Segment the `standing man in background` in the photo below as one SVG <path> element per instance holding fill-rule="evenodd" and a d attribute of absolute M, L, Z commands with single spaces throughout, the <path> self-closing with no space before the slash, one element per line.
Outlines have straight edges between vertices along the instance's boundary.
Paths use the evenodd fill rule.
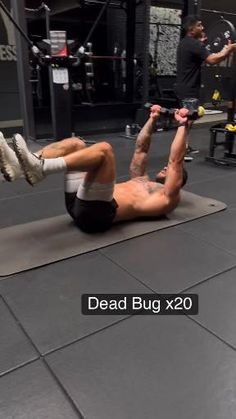
<path fill-rule="evenodd" d="M 229 41 L 219 53 L 212 53 L 206 49 L 204 43 L 206 39 L 203 26 L 200 17 L 195 15 L 190 15 L 185 17 L 183 24 L 184 36 L 178 45 L 177 54 L 177 75 L 175 92 L 180 103 L 179 102 L 180 107 L 184 107 L 194 111 L 199 105 L 201 81 L 201 67 L 204 62 L 211 65 L 217 64 L 224 60 L 232 53 L 236 50 L 236 44 Z M 185 161 L 190 161 L 194 158 L 190 155 L 198 152 L 198 150 L 194 150 L 188 143 L 186 152 Z M 191 128 L 192 122 L 191 121 L 190 126 Z"/>

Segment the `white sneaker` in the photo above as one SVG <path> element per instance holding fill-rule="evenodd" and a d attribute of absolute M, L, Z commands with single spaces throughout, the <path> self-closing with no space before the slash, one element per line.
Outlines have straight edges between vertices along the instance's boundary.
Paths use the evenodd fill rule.
<path fill-rule="evenodd" d="M 193 159 L 193 157 L 189 155 L 185 155 L 184 157 L 184 161 L 187 162 L 191 162 Z"/>
<path fill-rule="evenodd" d="M 42 180 L 45 176 L 43 172 L 43 164 L 44 160 L 39 158 L 35 155 L 31 153 L 27 146 L 25 141 L 20 134 L 13 134 L 13 147 L 24 174 L 25 177 L 28 182 L 32 186 Z"/>
<path fill-rule="evenodd" d="M 20 177 L 23 173 L 15 152 L 10 148 L 1 131 L 0 133 L 0 169 L 5 179 L 10 182 Z"/>

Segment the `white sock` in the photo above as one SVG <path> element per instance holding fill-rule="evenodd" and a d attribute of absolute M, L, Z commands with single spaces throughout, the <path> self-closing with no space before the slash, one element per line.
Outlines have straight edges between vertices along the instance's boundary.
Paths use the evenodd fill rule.
<path fill-rule="evenodd" d="M 59 158 L 55 158 L 45 159 L 43 161 L 43 171 L 46 175 L 60 172 L 65 172 L 67 169 L 66 163 L 63 157 L 57 157 Z"/>
<path fill-rule="evenodd" d="M 80 185 L 83 181 L 86 174 L 86 172 L 70 171 L 65 174 L 65 192 L 72 193 L 78 192 L 77 191 Z"/>

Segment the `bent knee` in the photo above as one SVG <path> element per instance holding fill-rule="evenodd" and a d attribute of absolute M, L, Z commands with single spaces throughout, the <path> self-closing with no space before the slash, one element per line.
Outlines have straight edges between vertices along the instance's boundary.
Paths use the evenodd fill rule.
<path fill-rule="evenodd" d="M 104 141 L 104 142 L 99 143 L 101 151 L 103 152 L 105 156 L 109 156 L 113 155 L 113 149 L 111 145 L 112 144 L 108 144 L 110 143 Z"/>
<path fill-rule="evenodd" d="M 72 144 L 76 150 L 80 150 L 86 148 L 86 144 L 85 143 L 81 138 L 77 137 L 73 137 L 71 138 Z"/>
<path fill-rule="evenodd" d="M 86 148 L 86 144 L 79 138 L 75 137 L 71 137 L 62 140 L 57 143 L 59 148 L 61 151 L 62 155 L 64 155 L 72 153 L 83 149 Z"/>
<path fill-rule="evenodd" d="M 98 143 L 102 150 L 107 151 L 105 152 L 110 152 L 112 151 L 113 153 L 113 149 L 111 145 L 111 144 L 105 141 L 101 141 L 103 142 Z"/>

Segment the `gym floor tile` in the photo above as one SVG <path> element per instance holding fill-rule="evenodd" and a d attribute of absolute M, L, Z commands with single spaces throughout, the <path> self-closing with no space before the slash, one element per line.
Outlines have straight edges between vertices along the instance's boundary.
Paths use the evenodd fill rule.
<path fill-rule="evenodd" d="M 236 299 L 236 269 L 234 268 L 215 277 L 203 283 L 191 288 L 189 292 L 198 294 L 199 298 L 199 314 L 193 317 L 200 323 L 222 339 L 231 345 L 236 349 L 236 307 L 235 303 Z"/>
<path fill-rule="evenodd" d="M 12 182 L 0 181 L 0 200 L 3 198 L 19 196 L 23 194 L 28 194 L 32 195 L 34 193 L 51 190 L 52 189 L 56 189 L 61 188 L 63 191 L 64 183 L 64 178 L 63 174 L 55 174 L 47 177 L 39 183 L 34 187 L 33 187 L 26 182 L 24 178 L 21 178 L 16 181 Z"/>
<path fill-rule="evenodd" d="M 32 194 L 24 194 L 20 196 L 0 201 L 0 228 L 11 226 L 11 225 L 27 223 L 31 221 L 38 220 L 44 218 L 51 217 L 65 213 L 64 194 L 63 190 L 53 190 L 45 192 L 44 191 Z"/>
<path fill-rule="evenodd" d="M 37 358 L 38 356 L 36 352 L 24 333 L 11 313 L 6 305 L 0 296 L 0 375 L 8 371 L 16 368 L 27 362 L 31 361 Z"/>
<path fill-rule="evenodd" d="M 3 419 L 76 419 L 82 418 L 80 415 L 69 401 L 61 389 L 42 362 L 37 361 L 33 363 L 8 374 L 0 378 L 0 397 L 1 401 L 0 416 Z"/>
<path fill-rule="evenodd" d="M 144 419 L 171 419 L 175 418 L 188 419 L 210 418 L 219 419 L 225 418 L 234 419 L 236 406 L 235 392 L 236 382 L 236 353 L 215 337 L 204 330 L 189 319 L 181 316 L 136 316 L 75 344 L 46 357 L 47 361 L 76 405 L 78 406 L 84 417 L 91 419 Z"/>
<path fill-rule="evenodd" d="M 216 214 L 213 214 L 209 217 L 204 217 L 198 220 L 194 221 L 190 223 L 186 223 L 182 225 L 177 227 L 181 230 L 192 234 L 197 237 L 220 248 L 233 253 L 236 254 L 236 209 L 227 209 L 223 211 Z M 236 265 L 236 258 L 235 263 Z"/>
<path fill-rule="evenodd" d="M 0 182 L 0 202 L 5 199 L 17 196 L 20 194 L 20 190 L 16 191 L 14 187 L 14 182 L 11 183 L 1 179 Z"/>
<path fill-rule="evenodd" d="M 235 171 L 233 174 L 229 174 L 223 177 L 220 177 L 213 180 L 206 181 L 202 178 L 202 182 L 186 185 L 186 190 L 190 191 L 190 192 L 194 193 L 221 201 L 225 203 L 229 206 L 236 206 L 236 194 L 231 192 L 235 190 L 236 175 Z"/>
<path fill-rule="evenodd" d="M 220 167 L 207 163 L 204 159 L 208 152 L 210 137 L 208 126 L 191 130 L 190 145 L 200 150 L 191 163 L 185 165 L 190 175 L 186 190 L 226 202 L 231 209 L 201 219 L 139 237 L 110 247 L 2 279 L 0 285 L 0 373 L 0 418 L 7 419 L 112 419 L 214 419 L 235 419 L 236 404 L 235 389 L 236 385 L 235 290 L 236 259 L 235 231 L 236 199 L 235 191 L 236 169 L 231 167 Z M 167 293 L 178 292 L 189 287 L 191 292 L 199 294 L 199 315 L 190 318 L 179 316 L 138 316 L 130 319 L 124 316 L 86 316 L 81 314 L 81 294 L 151 293 L 149 287 L 158 292 Z M 63 174 L 56 174 L 48 177 L 33 188 L 22 179 L 12 183 L 0 181 L 0 227 L 28 222 L 65 213 L 63 190 Z M 128 170 L 135 144 L 134 140 L 126 139 L 117 134 L 98 135 L 87 139 L 112 142 L 117 160 L 117 177 L 122 181 L 128 178 Z M 153 178 L 157 170 L 166 164 L 174 130 L 153 135 L 148 170 Z M 40 360 L 33 344 L 52 366 L 53 373 L 48 369 L 44 359 Z M 33 144 L 34 152 L 42 144 Z M 58 376 L 61 386 L 53 374 Z"/>
<path fill-rule="evenodd" d="M 88 254 L 83 255 L 42 268 L 16 275 L 1 281 L 0 292 L 4 297 L 16 316 L 27 332 L 38 349 L 42 354 L 55 349 L 116 322 L 124 316 L 110 315 L 91 316 L 81 314 L 81 294 L 101 294 L 150 293 L 151 291 L 141 285 L 127 273 L 96 251 Z"/>
<path fill-rule="evenodd" d="M 157 292 L 165 293 L 178 291 L 196 284 L 206 278 L 235 265 L 235 257 L 224 252 L 209 244 L 205 243 L 189 234 L 172 227 L 172 228 L 162 230 L 118 244 L 99 250 L 117 264 L 125 269 L 132 275 Z"/>
<path fill-rule="evenodd" d="M 205 181 L 214 180 L 216 183 L 218 179 L 233 175 L 236 177 L 235 168 L 226 166 L 222 167 L 219 167 L 215 165 L 207 163 L 202 156 L 192 154 L 196 156 L 192 162 L 188 164 L 186 162 L 185 167 L 187 170 L 189 175 L 188 180 L 188 185 L 197 182 L 201 182 Z"/>

